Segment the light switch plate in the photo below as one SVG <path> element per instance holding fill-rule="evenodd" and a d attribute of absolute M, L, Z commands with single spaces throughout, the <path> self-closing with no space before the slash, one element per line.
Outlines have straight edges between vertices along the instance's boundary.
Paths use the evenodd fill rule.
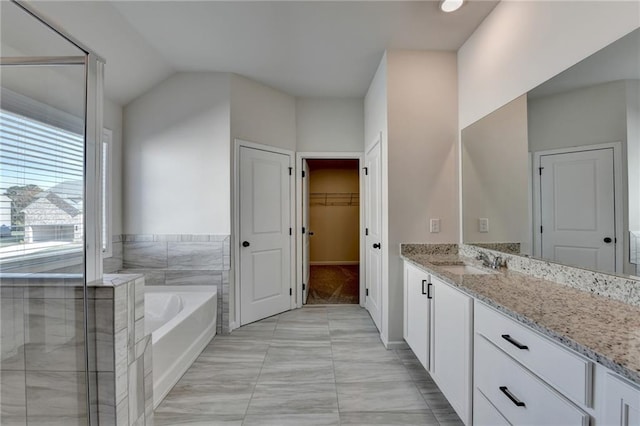
<path fill-rule="evenodd" d="M 440 219 L 438 218 L 432 218 L 434 219 L 430 219 L 430 232 L 433 233 L 439 233 L 440 231 Z"/>
<path fill-rule="evenodd" d="M 479 227 L 478 231 L 482 233 L 488 233 L 489 231 L 489 219 L 487 218 L 479 218 Z"/>

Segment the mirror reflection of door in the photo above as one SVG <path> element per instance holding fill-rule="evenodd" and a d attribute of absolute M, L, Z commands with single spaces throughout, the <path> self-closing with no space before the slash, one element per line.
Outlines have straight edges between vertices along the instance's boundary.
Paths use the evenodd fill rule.
<path fill-rule="evenodd" d="M 539 163 L 541 220 L 540 237 L 540 257 L 564 264 L 612 273 L 616 271 L 615 200 L 614 156 L 613 148 L 605 148 L 540 155 Z"/>

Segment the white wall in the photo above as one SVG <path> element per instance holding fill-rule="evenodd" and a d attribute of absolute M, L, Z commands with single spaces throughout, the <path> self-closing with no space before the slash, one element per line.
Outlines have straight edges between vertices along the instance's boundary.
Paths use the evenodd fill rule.
<path fill-rule="evenodd" d="M 390 341 L 402 341 L 403 327 L 403 282 L 402 263 L 399 257 L 399 245 L 404 242 L 427 243 L 456 243 L 459 238 L 458 212 L 457 149 L 458 132 L 457 127 L 457 75 L 456 54 L 452 52 L 441 52 L 390 50 L 387 54 L 388 140 L 388 240 L 389 252 L 389 328 L 388 337 Z M 441 233 L 429 233 L 429 218 L 439 218 L 441 222 Z"/>
<path fill-rule="evenodd" d="M 529 197 L 527 111 L 527 96 L 523 95 L 465 129 L 462 134 L 462 157 L 463 173 L 462 178 L 463 222 L 463 241 L 467 243 L 508 242 L 517 242 L 521 244 L 521 252 L 530 254 L 531 238 Z M 489 218 L 489 232 L 481 233 L 478 229 L 479 218 Z"/>
<path fill-rule="evenodd" d="M 230 78 L 228 73 L 177 73 L 155 86 L 148 92 L 131 102 L 124 110 L 123 197 L 124 214 L 123 223 L 123 232 L 129 234 L 230 234 L 230 228 Z"/>
<path fill-rule="evenodd" d="M 363 151 L 364 129 L 364 100 L 360 98 L 296 98 L 297 151 L 304 152 L 359 152 Z"/>
<path fill-rule="evenodd" d="M 295 151 L 296 147 L 296 117 L 295 98 L 282 92 L 241 76 L 231 74 L 231 98 L 230 102 L 231 114 L 231 137 Z"/>
<path fill-rule="evenodd" d="M 459 105 L 459 128 L 463 128 L 531 89 L 636 28 L 640 27 L 640 2 L 626 1 L 501 1 L 458 51 Z"/>
<path fill-rule="evenodd" d="M 534 152 L 570 147 L 613 142 L 623 142 L 626 148 L 627 131 L 626 120 L 627 111 L 626 92 L 626 82 L 622 80 L 568 91 L 539 98 L 528 98 L 528 117 L 529 151 Z"/>

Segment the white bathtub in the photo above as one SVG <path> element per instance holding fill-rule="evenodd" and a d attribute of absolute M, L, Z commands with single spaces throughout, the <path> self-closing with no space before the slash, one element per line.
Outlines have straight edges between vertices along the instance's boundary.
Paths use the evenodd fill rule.
<path fill-rule="evenodd" d="M 215 335 L 216 331 L 217 305 L 216 286 L 146 286 L 145 291 L 145 331 L 152 333 L 152 339 L 154 408 L 156 408 Z"/>

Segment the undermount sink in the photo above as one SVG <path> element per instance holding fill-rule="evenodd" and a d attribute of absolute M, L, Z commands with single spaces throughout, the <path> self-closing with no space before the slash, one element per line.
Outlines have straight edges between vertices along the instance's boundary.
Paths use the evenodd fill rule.
<path fill-rule="evenodd" d="M 463 264 L 454 264 L 452 265 L 443 265 L 438 267 L 443 270 L 458 275 L 473 275 L 494 274 L 497 272 L 478 268 L 474 266 Z"/>

